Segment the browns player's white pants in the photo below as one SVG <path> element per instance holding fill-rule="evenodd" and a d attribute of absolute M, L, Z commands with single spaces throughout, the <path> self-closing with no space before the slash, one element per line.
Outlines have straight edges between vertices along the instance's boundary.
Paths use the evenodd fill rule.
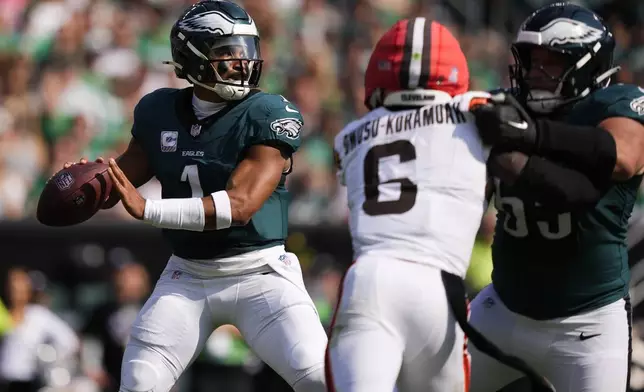
<path fill-rule="evenodd" d="M 206 279 L 192 275 L 183 270 L 171 259 L 161 276 L 151 296 L 142 309 L 131 330 L 131 336 L 125 351 L 122 366 L 121 392 L 168 392 L 181 374 L 200 353 L 213 330 L 224 324 L 232 324 L 236 326 L 254 352 L 288 382 L 297 392 L 324 392 L 324 353 L 327 337 L 313 303 L 304 287 L 301 270 L 296 255 L 287 253 L 269 264 L 264 272 Z"/>
<path fill-rule="evenodd" d="M 573 316 L 549 320 L 534 320 L 512 312 L 501 301 L 493 286 L 489 285 L 480 292 L 471 304 L 470 323 L 503 351 L 521 358 L 541 374 L 550 380 L 557 392 L 622 392 L 626 390 L 629 367 L 628 355 L 630 340 L 629 305 L 623 299 L 595 310 Z M 495 392 L 523 375 L 485 355 L 470 345 L 472 360 L 472 375 L 471 392 Z"/>
<path fill-rule="evenodd" d="M 327 387 L 329 391 L 346 392 L 392 392 L 397 385 L 398 392 L 447 392 L 466 391 L 469 375 L 469 360 L 465 347 L 463 334 L 449 308 L 440 270 L 427 265 L 364 255 L 345 274 L 340 301 L 334 317 L 332 331 L 327 350 Z"/>

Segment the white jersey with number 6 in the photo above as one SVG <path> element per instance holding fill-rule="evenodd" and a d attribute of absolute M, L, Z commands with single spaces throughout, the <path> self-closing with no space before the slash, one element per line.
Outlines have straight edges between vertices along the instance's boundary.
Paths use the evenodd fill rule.
<path fill-rule="evenodd" d="M 488 94 L 471 92 L 451 99 L 437 100 L 436 104 L 412 110 L 392 111 L 381 108 L 372 111 L 362 118 L 347 125 L 334 139 L 340 182 L 347 186 L 350 214 L 350 223 L 355 259 L 369 253 L 382 257 L 390 257 L 429 265 L 463 277 L 467 270 L 474 240 L 487 204 L 485 197 L 487 149 L 482 145 L 472 114 L 466 113 L 472 98 L 485 98 Z"/>

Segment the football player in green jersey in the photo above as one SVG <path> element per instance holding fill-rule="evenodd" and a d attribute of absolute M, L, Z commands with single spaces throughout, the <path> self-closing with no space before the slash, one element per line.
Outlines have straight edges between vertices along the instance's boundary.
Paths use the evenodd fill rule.
<path fill-rule="evenodd" d="M 313 303 L 305 288 L 298 258 L 284 249 L 288 221 L 287 212 L 289 199 L 285 184 L 293 153 L 298 149 L 303 119 L 297 107 L 281 96 L 262 92 L 257 89 L 262 67 L 257 29 L 252 19 L 242 8 L 229 1 L 203 0 L 187 9 L 171 30 L 172 62 L 178 76 L 195 85 L 184 90 L 160 89 L 142 98 L 135 108 L 131 142 L 127 150 L 115 160 L 109 160 L 109 172 L 115 191 L 103 207 L 108 209 L 120 200 L 133 217 L 162 229 L 173 253 L 152 294 L 135 322 L 124 354 L 120 392 L 167 392 L 202 349 L 214 329 L 223 324 L 234 324 L 255 353 L 285 379 L 298 392 L 325 392 L 323 365 L 327 338 Z M 145 200 L 136 189 L 155 176 L 162 185 L 162 200 Z"/>
<path fill-rule="evenodd" d="M 555 3 L 538 10 L 523 23 L 512 46 L 516 63 L 511 72 L 516 99 L 508 94 L 498 94 L 491 104 L 478 107 L 474 112 L 481 137 L 494 147 L 487 167 L 495 185 L 495 203 L 499 211 L 494 240 L 492 284 L 483 290 L 471 304 L 471 323 L 503 350 L 524 359 L 550 380 L 558 392 L 590 392 L 623 391 L 627 389 L 630 349 L 630 305 L 628 296 L 629 278 L 626 238 L 627 224 L 644 171 L 644 90 L 634 85 L 609 84 L 610 78 L 618 69 L 613 63 L 614 38 L 603 21 L 589 9 L 567 3 Z M 494 392 L 518 378 L 519 374 L 472 348 L 472 392 Z"/>

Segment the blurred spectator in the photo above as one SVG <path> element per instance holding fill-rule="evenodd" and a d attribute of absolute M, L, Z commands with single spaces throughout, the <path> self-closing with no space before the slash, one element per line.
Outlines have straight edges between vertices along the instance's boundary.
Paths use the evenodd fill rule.
<path fill-rule="evenodd" d="M 42 386 L 48 364 L 61 361 L 76 353 L 79 347 L 79 341 L 75 333 L 65 322 L 43 305 L 36 303 L 40 297 L 35 289 L 33 278 L 39 275 L 30 275 L 26 270 L 19 268 L 13 268 L 8 272 L 7 285 L 8 310 L 11 316 L 12 328 L 5 334 L 0 351 L 0 376 L 8 392 L 15 391 L 25 392 L 36 391 Z"/>
<path fill-rule="evenodd" d="M 129 335 L 130 329 L 149 294 L 150 284 L 147 272 L 143 266 L 137 263 L 127 263 L 116 270 L 113 276 L 114 297 L 104 304 L 100 306 L 89 316 L 89 320 L 83 331 L 84 337 L 92 337 L 98 340 L 102 347 L 102 359 L 101 367 L 97 369 L 86 369 L 89 375 L 105 392 L 118 391 L 121 373 L 121 361 Z"/>

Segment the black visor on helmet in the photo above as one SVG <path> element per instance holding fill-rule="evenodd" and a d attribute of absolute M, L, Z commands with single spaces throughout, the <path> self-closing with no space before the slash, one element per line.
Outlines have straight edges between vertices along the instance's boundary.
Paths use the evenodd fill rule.
<path fill-rule="evenodd" d="M 261 58 L 259 40 L 257 36 L 237 35 L 236 36 L 216 37 L 205 38 L 201 43 L 205 47 L 204 54 L 212 66 L 217 76 L 217 82 L 227 84 L 242 86 L 257 87 L 261 68 Z"/>
<path fill-rule="evenodd" d="M 243 35 L 233 35 L 235 36 L 215 37 L 210 37 L 203 40 L 203 44 L 209 49 L 207 55 L 210 60 L 221 60 L 222 55 L 231 58 L 243 60 L 257 60 L 261 59 L 259 43 L 259 38 L 255 36 Z"/>

